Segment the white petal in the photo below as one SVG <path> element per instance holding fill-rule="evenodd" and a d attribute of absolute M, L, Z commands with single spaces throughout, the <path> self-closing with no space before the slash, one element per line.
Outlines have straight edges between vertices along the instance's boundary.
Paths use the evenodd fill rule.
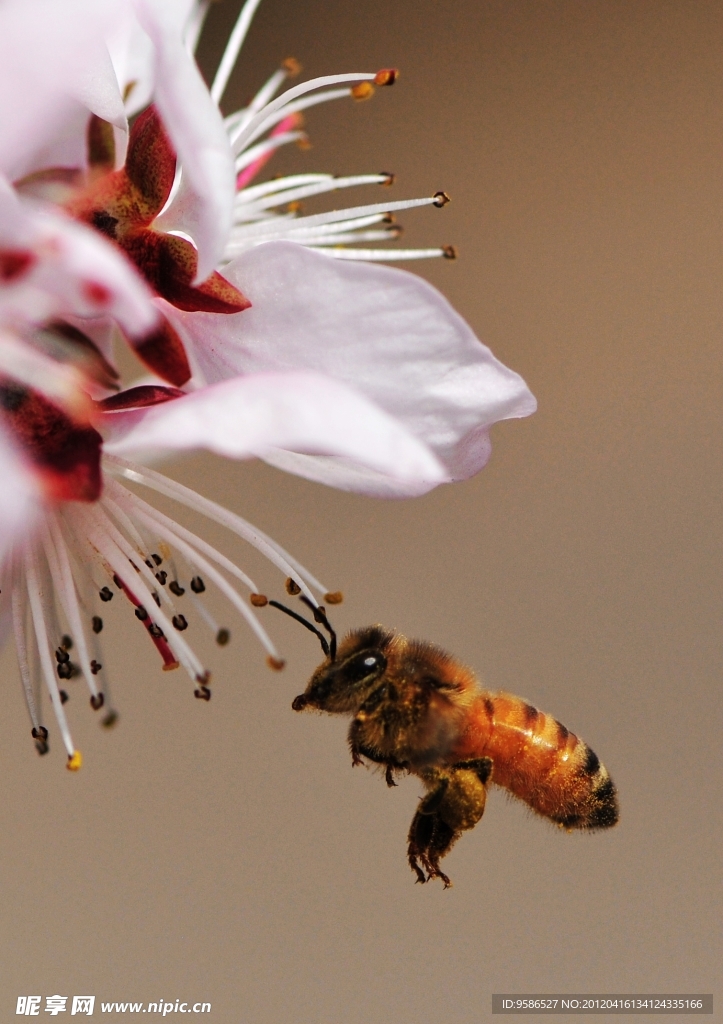
<path fill-rule="evenodd" d="M 242 373 L 312 369 L 350 384 L 400 421 L 435 452 L 448 469 L 448 479 L 463 479 L 480 470 L 490 456 L 488 429 L 499 420 L 530 415 L 537 404 L 522 378 L 495 358 L 439 292 L 414 274 L 377 265 L 337 261 L 284 241 L 261 245 L 239 256 L 222 272 L 251 299 L 252 309 L 225 318 L 202 313 L 170 313 L 192 345 L 197 364 L 209 382 Z M 350 486 L 349 472 L 328 462 L 315 470 L 308 459 L 300 459 L 296 471 L 331 483 L 336 473 L 340 486 Z"/>
<path fill-rule="evenodd" d="M 225 456 L 244 458 L 262 455 L 270 449 L 282 448 L 305 453 L 346 456 L 381 473 L 406 482 L 434 486 L 444 478 L 443 471 L 429 450 L 391 417 L 345 385 L 313 372 L 262 374 L 228 380 L 147 410 L 106 414 L 101 428 L 107 437 L 106 450 L 121 455 L 143 452 L 171 451 L 206 448 Z"/>
<path fill-rule="evenodd" d="M 155 45 L 156 77 L 154 100 L 178 154 L 186 184 L 195 201 L 184 205 L 183 217 L 173 224 L 164 221 L 164 230 L 174 229 L 185 231 L 192 237 L 199 251 L 197 283 L 206 279 L 221 259 L 231 226 L 235 191 L 235 177 L 233 156 L 220 112 L 213 101 L 193 59 L 186 50 L 182 36 L 187 4 L 170 4 L 161 0 L 135 0 L 139 20 Z"/>
<path fill-rule="evenodd" d="M 0 169 L 11 178 L 26 174 L 36 166 L 35 156 L 57 139 L 65 118 L 79 108 L 75 96 L 79 80 L 79 70 L 88 66 L 89 55 L 97 54 L 102 46 L 102 34 L 108 24 L 114 3 L 108 0 L 4 0 L 0 6 L 0 118 L 2 125 L 0 136 Z"/>

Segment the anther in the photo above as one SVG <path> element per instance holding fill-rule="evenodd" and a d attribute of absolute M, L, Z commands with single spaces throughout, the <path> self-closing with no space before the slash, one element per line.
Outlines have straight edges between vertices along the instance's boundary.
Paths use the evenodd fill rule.
<path fill-rule="evenodd" d="M 163 560 L 161 556 L 160 555 L 156 553 L 152 553 L 151 556 L 157 567 L 161 565 Z"/>
<path fill-rule="evenodd" d="M 117 574 L 113 574 L 113 581 L 116 586 L 119 590 L 123 590 L 123 584 L 120 578 Z"/>
<path fill-rule="evenodd" d="M 439 191 L 434 194 L 433 199 L 433 203 L 436 207 L 440 208 L 448 204 L 451 200 L 449 196 L 445 191 Z"/>
<path fill-rule="evenodd" d="M 39 755 L 46 755 L 49 751 L 49 745 L 47 741 L 42 739 L 35 739 L 35 745 L 36 749 Z"/>
<path fill-rule="evenodd" d="M 369 81 L 365 81 L 353 86 L 350 91 L 351 95 L 355 100 L 360 101 L 366 100 L 372 97 L 374 93 L 374 86 Z"/>
<path fill-rule="evenodd" d="M 206 588 L 203 579 L 199 576 L 194 576 L 191 581 L 191 589 L 194 593 L 199 594 L 204 592 Z"/>
<path fill-rule="evenodd" d="M 113 592 L 106 586 L 105 586 L 100 590 L 99 595 L 100 599 L 104 602 L 108 602 L 112 600 L 113 596 Z"/>
<path fill-rule="evenodd" d="M 43 740 L 47 740 L 49 734 L 47 728 L 42 726 L 32 728 L 31 734 L 34 739 Z"/>
<path fill-rule="evenodd" d="M 82 766 L 82 753 L 76 749 L 73 754 L 68 757 L 66 768 L 71 771 L 78 771 Z"/>
<path fill-rule="evenodd" d="M 146 610 L 143 606 L 138 606 L 135 610 L 135 615 L 139 620 L 144 621 L 148 618 L 148 614 Z"/>
<path fill-rule="evenodd" d="M 301 593 L 301 587 L 290 577 L 285 580 L 285 588 L 288 595 L 295 596 Z"/>
<path fill-rule="evenodd" d="M 62 662 L 57 665 L 57 672 L 60 679 L 69 680 L 73 674 L 72 669 L 70 662 Z"/>
<path fill-rule="evenodd" d="M 230 631 L 226 628 L 220 628 L 216 635 L 216 641 L 219 646 L 223 646 L 227 645 L 230 639 Z"/>
<path fill-rule="evenodd" d="M 195 680 L 199 685 L 204 686 L 210 681 L 211 677 L 210 671 L 206 670 L 201 674 L 196 676 Z"/>
<path fill-rule="evenodd" d="M 104 695 L 101 691 L 96 695 L 91 695 L 90 700 L 90 704 L 93 710 L 99 710 L 104 704 Z"/>
<path fill-rule="evenodd" d="M 375 75 L 374 83 L 378 86 L 390 86 L 394 84 L 399 77 L 399 73 L 398 69 L 392 68 L 382 69 Z"/>
<path fill-rule="evenodd" d="M 157 639 L 165 639 L 163 631 L 157 624 L 153 623 L 148 626 L 148 631 L 151 636 Z"/>
<path fill-rule="evenodd" d="M 162 570 L 155 574 L 156 578 L 161 585 L 165 585 L 167 580 L 167 571 Z"/>
<path fill-rule="evenodd" d="M 266 660 L 268 667 L 275 671 L 279 671 L 283 669 L 286 663 L 284 659 L 276 658 L 272 656 L 268 656 Z"/>
<path fill-rule="evenodd" d="M 103 627 L 103 621 L 101 617 L 97 616 L 92 616 L 92 628 L 94 633 L 98 634 L 102 631 Z"/>
<path fill-rule="evenodd" d="M 69 700 L 69 696 L 67 692 L 61 689 L 59 692 L 60 700 L 63 705 Z"/>
<path fill-rule="evenodd" d="M 292 57 L 288 57 L 282 62 L 281 67 L 289 77 L 295 77 L 301 72 L 302 66 L 296 58 Z"/>
<path fill-rule="evenodd" d="M 61 637 L 61 645 L 64 649 L 69 651 L 73 646 L 73 642 L 72 637 L 66 634 Z"/>
<path fill-rule="evenodd" d="M 385 180 L 379 184 L 386 187 L 392 186 L 395 183 L 396 175 L 392 172 L 379 172 L 380 174 L 385 176 Z"/>
<path fill-rule="evenodd" d="M 154 591 L 152 594 L 153 599 L 157 606 L 160 607 L 161 605 L 161 601 L 159 596 L 157 592 Z"/>
<path fill-rule="evenodd" d="M 210 701 L 211 697 L 211 692 L 209 688 L 202 684 L 199 688 L 194 690 L 194 696 L 199 699 Z"/>
<path fill-rule="evenodd" d="M 118 714 L 114 709 L 110 709 L 101 721 L 101 725 L 105 728 L 111 728 L 117 722 L 118 718 Z"/>
<path fill-rule="evenodd" d="M 181 614 L 173 616 L 172 623 L 175 629 L 179 631 L 184 631 L 188 627 L 188 623 L 184 615 Z"/>
<path fill-rule="evenodd" d="M 70 658 L 68 652 L 62 647 L 60 647 L 56 650 L 55 655 L 58 663 L 60 664 L 69 662 Z"/>
<path fill-rule="evenodd" d="M 324 600 L 329 604 L 334 605 L 339 604 L 343 602 L 343 593 L 339 591 L 335 592 L 331 592 L 324 595 Z"/>
<path fill-rule="evenodd" d="M 147 559 L 145 561 L 144 559 L 144 563 L 148 568 L 152 569 L 155 568 L 154 564 L 151 560 Z"/>
<path fill-rule="evenodd" d="M 169 585 L 170 591 L 176 596 L 181 597 L 185 592 L 185 588 L 181 587 L 177 580 L 172 580 Z"/>
<path fill-rule="evenodd" d="M 95 659 L 90 662 L 91 671 L 93 675 L 97 675 L 102 668 L 102 664 Z"/>
<path fill-rule="evenodd" d="M 442 250 L 444 258 L 452 260 L 456 259 L 458 256 L 458 252 L 455 246 L 450 245 L 446 245 L 442 247 Z"/>
<path fill-rule="evenodd" d="M 265 607 L 268 603 L 268 599 L 265 595 L 256 593 L 251 593 L 249 599 L 252 606 L 257 607 Z"/>

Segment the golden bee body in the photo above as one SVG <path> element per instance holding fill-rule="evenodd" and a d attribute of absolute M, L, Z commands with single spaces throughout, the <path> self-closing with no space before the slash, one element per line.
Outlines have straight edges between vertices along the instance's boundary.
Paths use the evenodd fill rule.
<path fill-rule="evenodd" d="M 558 721 L 517 696 L 485 691 L 471 670 L 439 648 L 376 625 L 351 632 L 315 671 L 306 689 L 293 703 L 294 710 L 312 709 L 353 716 L 348 736 L 354 765 L 366 759 L 385 767 L 388 785 L 394 785 L 394 775 L 405 771 L 420 777 L 427 790 L 410 828 L 408 854 L 410 865 L 421 882 L 437 877 L 450 884 L 438 863 L 463 832 L 473 827 L 483 815 L 488 784 L 499 785 L 543 816 L 565 828 L 594 830 L 610 827 L 618 821 L 617 794 L 608 773 L 592 750 Z"/>

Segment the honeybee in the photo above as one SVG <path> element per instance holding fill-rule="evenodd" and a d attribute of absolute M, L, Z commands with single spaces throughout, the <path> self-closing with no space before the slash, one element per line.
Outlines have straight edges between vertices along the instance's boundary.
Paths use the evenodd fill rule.
<path fill-rule="evenodd" d="M 616 787 L 595 753 L 567 728 L 520 697 L 484 690 L 473 672 L 435 644 L 408 639 L 400 633 L 377 625 L 351 631 L 337 647 L 337 637 L 323 610 L 302 598 L 329 635 L 329 640 L 306 619 L 277 602 L 269 602 L 312 630 L 321 641 L 326 660 L 314 671 L 305 691 L 292 702 L 294 711 L 313 710 L 352 716 L 348 737 L 353 765 L 369 761 L 384 768 L 388 786 L 396 785 L 395 776 L 405 772 L 418 776 L 426 790 L 409 829 L 408 862 L 421 884 L 437 877 L 448 887 L 451 879 L 440 869 L 440 861 L 464 832 L 474 827 L 483 815 L 489 783 L 498 785 L 564 829 L 596 830 L 611 827 L 619 821 Z"/>

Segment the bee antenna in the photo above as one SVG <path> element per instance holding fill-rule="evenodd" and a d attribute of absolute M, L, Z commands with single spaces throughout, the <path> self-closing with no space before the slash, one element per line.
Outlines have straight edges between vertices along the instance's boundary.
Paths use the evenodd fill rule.
<path fill-rule="evenodd" d="M 337 636 L 327 617 L 323 606 L 314 606 L 308 598 L 304 595 L 300 595 L 300 600 L 312 611 L 315 621 L 323 625 L 329 634 L 330 638 L 330 660 L 334 662 L 336 658 L 337 642 Z"/>
<path fill-rule="evenodd" d="M 268 605 L 283 612 L 294 619 L 316 635 L 320 642 L 324 655 L 330 657 L 330 646 L 323 634 L 311 623 L 302 616 L 280 603 L 274 600 L 270 600 Z M 334 651 L 336 646 L 334 642 Z"/>

